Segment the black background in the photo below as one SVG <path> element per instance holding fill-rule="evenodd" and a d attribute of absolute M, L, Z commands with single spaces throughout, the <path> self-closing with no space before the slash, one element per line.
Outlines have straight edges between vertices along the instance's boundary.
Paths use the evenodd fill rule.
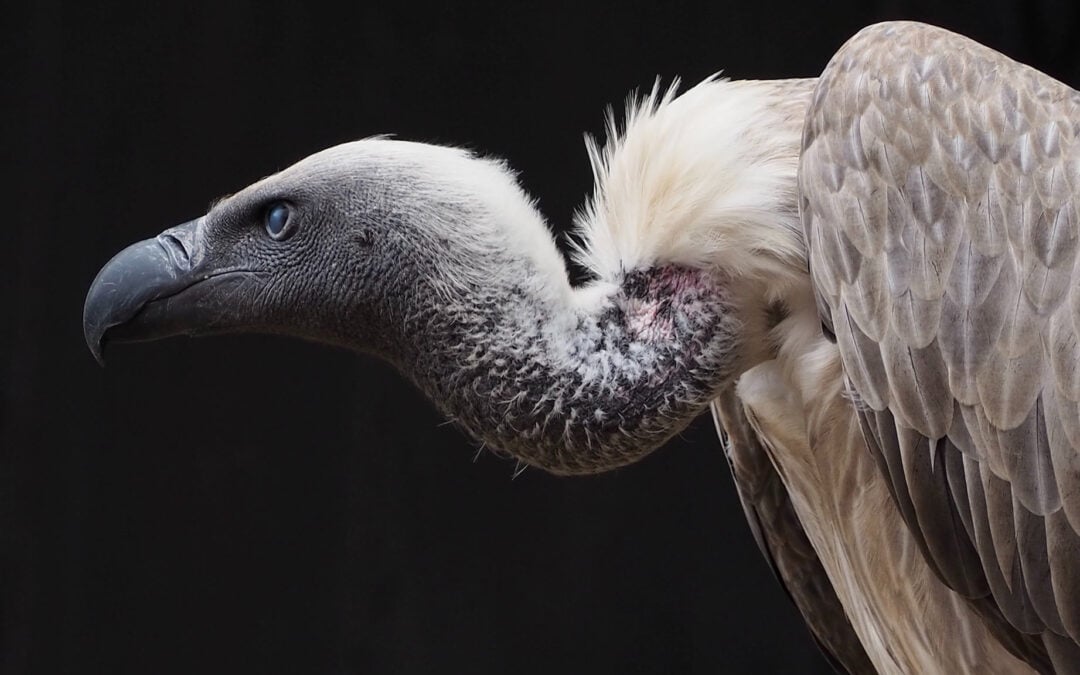
<path fill-rule="evenodd" d="M 384 131 L 410 139 L 462 144 L 510 159 L 556 229 L 564 228 L 592 185 L 580 133 L 601 131 L 602 109 L 661 76 L 693 83 L 721 68 L 735 78 L 814 76 L 842 42 L 862 26 L 884 18 L 921 18 L 962 31 L 1073 84 L 1080 83 L 1079 15 L 1071 3 L 973 2 L 942 7 L 936 3 L 779 0 L 641 5 L 628 1 L 603 7 L 397 6 L 351 3 L 334 10 L 275 1 L 200 7 L 163 5 L 104 10 L 87 3 L 36 3 L 3 10 L 3 112 L 6 224 L 0 257 L 0 673 L 527 673 L 828 672 L 800 621 L 753 546 L 709 419 L 636 466 L 600 477 L 558 480 L 531 469 L 512 481 L 513 464 L 476 450 L 388 367 L 343 351 L 259 335 L 115 347 L 103 371 L 81 342 L 81 301 L 96 270 L 120 247 L 203 213 L 209 201 L 328 145 Z"/>

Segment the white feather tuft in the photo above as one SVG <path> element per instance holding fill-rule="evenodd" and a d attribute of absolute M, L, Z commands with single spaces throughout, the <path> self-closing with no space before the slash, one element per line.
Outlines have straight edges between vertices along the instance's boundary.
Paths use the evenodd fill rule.
<path fill-rule="evenodd" d="M 614 280 L 626 271 L 667 263 L 705 268 L 715 267 L 734 277 L 805 274 L 805 255 L 797 209 L 796 176 L 801 126 L 793 115 L 803 116 L 810 91 L 809 81 L 731 81 L 712 77 L 676 97 L 677 81 L 662 92 L 658 82 L 645 98 L 629 101 L 622 133 L 614 114 L 609 112 L 604 147 L 588 136 L 586 141 L 595 179 L 595 193 L 576 218 L 575 259 L 602 280 Z"/>

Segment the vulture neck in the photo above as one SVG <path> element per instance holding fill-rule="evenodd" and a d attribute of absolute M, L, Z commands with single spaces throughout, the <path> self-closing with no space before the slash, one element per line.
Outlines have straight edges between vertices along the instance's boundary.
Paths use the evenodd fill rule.
<path fill-rule="evenodd" d="M 571 289 L 561 259 L 542 220 L 525 197 L 508 199 L 517 188 L 489 192 L 484 217 L 446 232 L 471 232 L 469 239 L 449 236 L 431 270 L 447 270 L 456 283 L 438 283 L 409 306 L 420 308 L 396 324 L 405 328 L 402 343 L 412 345 L 399 363 L 444 412 L 489 447 L 557 474 L 597 473 L 636 461 L 686 426 L 738 374 L 785 351 L 797 353 L 818 322 L 810 291 L 799 215 L 796 178 L 802 123 L 814 81 L 731 82 L 708 80 L 678 97 L 655 91 L 629 111 L 622 135 L 611 121 L 607 146 L 589 145 L 597 189 L 579 217 L 579 259 L 600 281 L 584 289 Z"/>
<path fill-rule="evenodd" d="M 611 278 L 622 268 L 668 263 L 724 271 L 743 338 L 736 371 L 742 372 L 785 351 L 800 351 L 806 326 L 819 327 L 810 286 L 799 211 L 797 177 L 803 122 L 815 83 L 813 79 L 734 81 L 709 79 L 676 97 L 673 88 L 664 93 L 657 90 L 629 107 L 623 131 L 610 119 L 606 144 L 589 143 L 597 189 L 583 211 L 578 224 L 583 243 L 577 258 L 599 278 Z"/>
<path fill-rule="evenodd" d="M 494 272 L 485 284 L 456 292 L 444 288 L 418 294 L 427 299 L 403 322 L 408 350 L 400 364 L 450 419 L 460 424 L 488 448 L 558 475 L 599 473 L 634 462 L 662 444 L 704 410 L 730 372 L 729 356 L 739 327 L 729 311 L 722 282 L 709 272 L 667 265 L 628 272 L 616 280 L 571 290 L 562 264 L 561 277 L 555 278 L 533 251 L 514 254 L 512 246 L 483 264 Z"/>

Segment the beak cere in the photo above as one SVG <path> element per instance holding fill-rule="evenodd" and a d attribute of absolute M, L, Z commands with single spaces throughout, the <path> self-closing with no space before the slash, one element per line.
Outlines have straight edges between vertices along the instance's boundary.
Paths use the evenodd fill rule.
<path fill-rule="evenodd" d="M 103 363 L 103 352 L 107 342 L 152 340 L 173 335 L 206 332 L 234 327 L 235 308 L 227 306 L 232 294 L 222 290 L 250 276 L 248 271 L 236 269 L 214 269 L 200 254 L 198 219 L 165 231 L 158 237 L 133 244 L 116 255 L 99 271 L 88 292 L 83 313 L 84 334 L 88 347 L 99 363 Z"/>

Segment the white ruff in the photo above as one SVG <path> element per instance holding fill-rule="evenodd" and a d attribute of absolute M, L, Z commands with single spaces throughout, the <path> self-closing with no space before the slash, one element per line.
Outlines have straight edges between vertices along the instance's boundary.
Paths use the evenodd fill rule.
<path fill-rule="evenodd" d="M 623 132 L 611 111 L 607 121 L 608 140 L 602 148 L 593 138 L 586 138 L 596 185 L 595 194 L 575 219 L 580 242 L 575 258 L 601 279 L 612 279 L 622 272 L 666 263 L 701 268 L 720 268 L 733 277 L 788 276 L 805 261 L 796 206 L 796 184 L 798 128 L 786 122 L 787 110 L 777 103 L 777 83 L 709 79 L 676 97 L 677 81 L 662 94 L 657 85 L 642 100 L 629 100 Z"/>

